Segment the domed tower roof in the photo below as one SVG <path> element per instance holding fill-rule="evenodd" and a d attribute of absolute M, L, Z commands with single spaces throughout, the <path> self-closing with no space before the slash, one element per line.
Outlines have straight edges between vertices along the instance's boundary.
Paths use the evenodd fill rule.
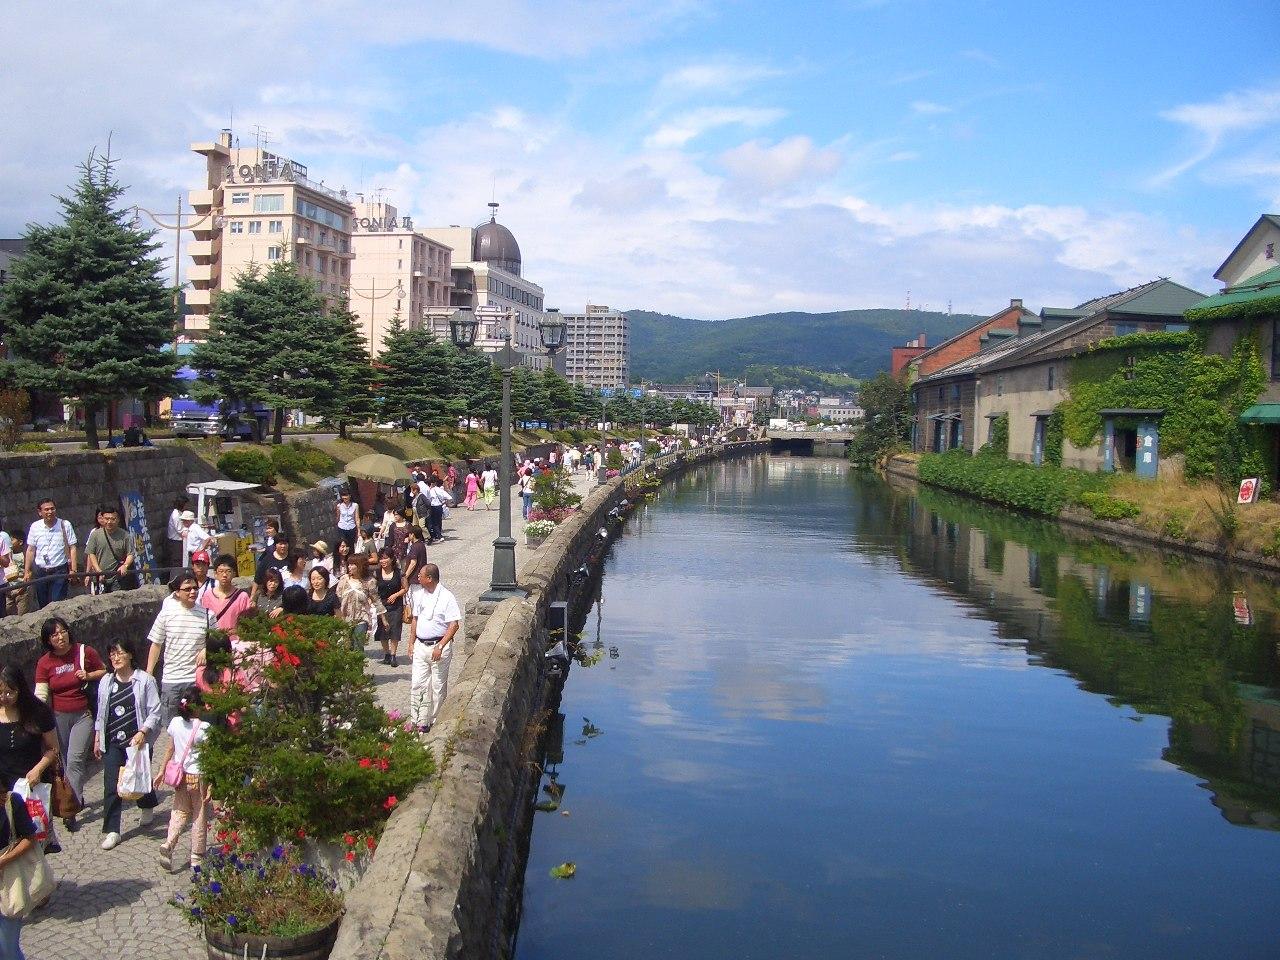
<path fill-rule="evenodd" d="M 517 241 L 509 229 L 496 222 L 497 202 L 490 202 L 491 220 L 476 227 L 474 233 L 472 256 L 473 262 L 484 262 L 517 276 L 521 275 L 521 254 Z"/>

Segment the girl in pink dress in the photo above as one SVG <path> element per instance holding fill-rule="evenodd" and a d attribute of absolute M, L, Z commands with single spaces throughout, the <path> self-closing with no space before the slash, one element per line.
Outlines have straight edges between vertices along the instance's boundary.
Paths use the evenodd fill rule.
<path fill-rule="evenodd" d="M 469 511 L 473 510 L 479 491 L 479 479 L 475 471 L 473 470 L 467 474 L 466 483 L 466 493 L 464 503 L 465 508 Z"/>

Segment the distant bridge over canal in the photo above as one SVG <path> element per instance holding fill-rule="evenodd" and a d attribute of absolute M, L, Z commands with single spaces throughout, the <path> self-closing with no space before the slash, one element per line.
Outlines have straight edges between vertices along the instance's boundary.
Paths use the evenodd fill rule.
<path fill-rule="evenodd" d="M 844 456 L 847 451 L 847 445 L 857 435 L 858 427 L 835 431 L 811 430 L 804 431 L 784 430 L 771 430 L 767 431 L 771 451 L 776 453 L 785 452 L 810 453 L 814 455 Z"/>

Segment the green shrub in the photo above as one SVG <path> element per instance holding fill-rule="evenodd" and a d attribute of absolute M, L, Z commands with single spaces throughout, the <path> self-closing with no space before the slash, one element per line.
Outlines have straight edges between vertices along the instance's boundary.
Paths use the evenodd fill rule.
<path fill-rule="evenodd" d="M 221 454 L 216 463 L 217 469 L 233 480 L 270 486 L 275 484 L 277 477 L 271 458 L 258 450 L 235 450 Z"/>
<path fill-rule="evenodd" d="M 621 470 L 624 464 L 623 456 L 617 447 L 609 449 L 606 455 L 605 464 L 608 470 Z"/>
<path fill-rule="evenodd" d="M 277 471 L 283 476 L 296 482 L 302 481 L 307 473 L 319 476 L 326 476 L 335 473 L 341 466 L 340 462 L 309 441 L 294 441 L 271 448 L 271 461 Z"/>
<path fill-rule="evenodd" d="M 1048 466 L 1037 467 L 1027 463 L 1003 460 L 993 457 L 974 457 L 961 449 L 939 454 L 923 454 L 918 465 L 920 481 L 966 493 L 1001 504 L 1030 512 L 1056 516 L 1066 505 L 1078 502 L 1084 493 L 1092 491 L 1105 491 L 1110 482 L 1109 476 Z"/>
<path fill-rule="evenodd" d="M 1009 438 L 1009 421 L 1007 413 L 1003 413 L 991 420 L 989 441 L 980 448 L 979 453 L 990 456 L 1007 457 Z"/>
<path fill-rule="evenodd" d="M 31 453 L 42 452 L 49 452 L 53 449 L 51 445 L 38 441 L 23 441 L 14 445 L 11 449 L 15 452 L 27 452 Z"/>
<path fill-rule="evenodd" d="M 1189 511 L 1185 509 L 1178 509 L 1171 512 L 1162 526 L 1161 531 L 1164 536 L 1175 539 L 1189 539 L 1187 524 L 1190 518 Z"/>
<path fill-rule="evenodd" d="M 1137 517 L 1141 512 L 1140 507 L 1135 503 L 1100 492 L 1089 491 L 1084 493 L 1080 496 L 1080 503 L 1088 508 L 1097 518 L 1107 520 L 1122 520 Z"/>

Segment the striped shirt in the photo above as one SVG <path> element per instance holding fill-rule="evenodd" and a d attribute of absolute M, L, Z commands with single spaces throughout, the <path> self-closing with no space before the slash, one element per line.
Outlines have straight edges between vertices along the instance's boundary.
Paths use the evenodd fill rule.
<path fill-rule="evenodd" d="M 208 631 L 216 626 L 212 612 L 200 606 L 189 608 L 180 602 L 164 603 L 148 635 L 149 643 L 163 647 L 164 670 L 162 679 L 166 685 L 175 683 L 192 684 L 196 678 L 196 657 L 205 647 Z"/>

